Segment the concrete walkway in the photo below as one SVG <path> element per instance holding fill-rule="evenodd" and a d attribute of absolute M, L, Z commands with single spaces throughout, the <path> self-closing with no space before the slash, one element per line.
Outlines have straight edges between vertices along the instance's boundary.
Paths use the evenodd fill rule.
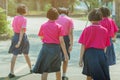
<path fill-rule="evenodd" d="M 0 80 L 41 80 L 41 75 L 39 74 L 31 74 L 27 73 L 28 71 L 27 72 L 27 68 L 28 67 L 24 68 L 21 72 L 17 73 L 15 78 L 8 79 L 10 78 L 6 77 L 0 77 Z M 82 74 L 81 75 L 82 68 L 76 67 L 68 67 L 68 70 L 67 75 L 69 78 L 69 80 L 87 80 L 85 78 L 87 77 L 85 76 Z M 120 80 L 119 75 L 120 77 L 120 69 L 118 69 L 120 65 L 120 64 L 116 64 L 118 65 L 115 65 L 111 67 L 110 66 L 110 70 L 111 80 Z M 55 73 L 50 73 L 48 76 L 48 80 L 56 80 L 55 75 Z"/>

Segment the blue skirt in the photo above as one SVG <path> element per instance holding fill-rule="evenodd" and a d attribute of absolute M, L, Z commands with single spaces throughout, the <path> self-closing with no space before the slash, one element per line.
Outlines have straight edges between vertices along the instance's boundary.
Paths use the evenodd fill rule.
<path fill-rule="evenodd" d="M 58 44 L 46 44 L 44 43 L 41 50 L 39 54 L 35 65 L 33 69 L 33 73 L 38 73 L 42 74 L 45 73 L 56 72 L 60 71 L 61 64 L 61 60 L 60 47 Z"/>
<path fill-rule="evenodd" d="M 83 59 L 84 63 L 83 72 L 82 73 L 88 76 L 90 76 L 94 79 L 92 80 L 110 80 L 109 71 L 109 67 L 107 61 L 106 54 L 105 56 L 104 50 L 100 49 L 90 48 L 85 51 Z"/>
<path fill-rule="evenodd" d="M 70 41 L 69 36 L 64 36 L 64 40 L 67 52 L 69 58 L 70 60 L 70 55 L 69 51 L 70 43 L 69 45 Z M 63 50 L 62 52 L 62 48 L 61 47 L 62 57 L 63 62 L 65 60 Z"/>
<path fill-rule="evenodd" d="M 108 60 L 108 64 L 111 65 L 117 64 L 116 63 L 116 58 L 114 49 L 114 45 L 112 41 L 112 39 L 110 39 L 111 43 L 111 45 L 107 47 L 106 54 Z"/>
<path fill-rule="evenodd" d="M 14 55 L 23 54 L 21 53 L 26 54 L 30 53 L 29 52 L 29 41 L 26 34 L 24 34 L 22 40 L 21 44 L 19 48 L 15 48 L 15 45 L 18 43 L 20 34 L 19 33 L 15 33 L 13 37 L 12 38 L 11 45 L 9 49 L 8 53 L 12 53 Z"/>

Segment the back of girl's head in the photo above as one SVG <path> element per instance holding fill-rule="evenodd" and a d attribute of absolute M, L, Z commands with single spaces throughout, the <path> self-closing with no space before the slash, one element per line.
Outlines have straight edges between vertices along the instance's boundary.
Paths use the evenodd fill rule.
<path fill-rule="evenodd" d="M 88 20 L 91 21 L 100 21 L 102 18 L 102 14 L 99 9 L 94 9 L 90 11 L 88 16 Z"/>
<path fill-rule="evenodd" d="M 58 9 L 59 14 L 64 14 L 68 15 L 69 11 L 67 8 L 61 7 L 59 8 Z"/>
<path fill-rule="evenodd" d="M 109 17 L 110 15 L 110 10 L 106 7 L 102 7 L 100 8 L 99 8 L 102 13 L 102 16 L 105 17 Z"/>
<path fill-rule="evenodd" d="M 56 8 L 52 8 L 48 10 L 47 14 L 47 18 L 51 20 L 56 20 L 58 18 L 59 14 Z"/>
<path fill-rule="evenodd" d="M 23 4 L 19 4 L 17 8 L 17 13 L 21 14 L 21 15 L 26 13 L 26 11 L 27 7 Z"/>

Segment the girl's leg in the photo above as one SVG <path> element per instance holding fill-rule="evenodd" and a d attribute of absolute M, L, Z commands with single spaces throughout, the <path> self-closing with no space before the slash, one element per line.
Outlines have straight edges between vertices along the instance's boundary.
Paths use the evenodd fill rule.
<path fill-rule="evenodd" d="M 69 61 L 63 61 L 63 73 L 66 73 L 67 72 L 68 62 Z M 65 74 L 65 76 L 66 76 L 66 75 Z"/>
<path fill-rule="evenodd" d="M 66 74 L 68 65 L 68 61 L 63 61 L 63 77 L 66 77 Z"/>
<path fill-rule="evenodd" d="M 48 73 L 43 73 L 41 76 L 41 80 L 47 80 Z"/>
<path fill-rule="evenodd" d="M 13 74 L 14 74 L 14 69 L 17 56 L 15 55 L 14 54 L 11 60 L 11 66 L 10 73 Z"/>
<path fill-rule="evenodd" d="M 24 54 L 25 59 L 31 71 L 32 68 L 31 67 L 31 62 L 29 57 L 28 54 Z"/>
<path fill-rule="evenodd" d="M 14 54 L 11 60 L 11 65 L 10 72 L 8 76 L 10 78 L 11 78 L 15 77 L 14 73 L 14 69 L 17 56 L 15 55 Z"/>
<path fill-rule="evenodd" d="M 85 80 L 92 80 L 92 77 L 91 76 L 87 76 L 87 79 Z"/>
<path fill-rule="evenodd" d="M 61 80 L 61 72 L 59 71 L 60 72 L 56 72 L 56 80 Z"/>
<path fill-rule="evenodd" d="M 66 75 L 68 65 L 68 61 L 63 61 L 63 63 L 62 67 L 63 71 L 62 80 L 68 80 L 68 77 Z"/>

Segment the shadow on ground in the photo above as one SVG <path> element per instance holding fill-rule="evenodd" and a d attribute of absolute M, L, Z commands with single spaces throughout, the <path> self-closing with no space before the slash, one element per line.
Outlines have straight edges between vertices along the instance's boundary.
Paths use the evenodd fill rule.
<path fill-rule="evenodd" d="M 13 77 L 15 78 L 9 78 L 8 76 L 6 77 L 0 77 L 0 80 L 16 80 L 25 76 L 30 75 L 30 73 L 24 75 Z"/>

